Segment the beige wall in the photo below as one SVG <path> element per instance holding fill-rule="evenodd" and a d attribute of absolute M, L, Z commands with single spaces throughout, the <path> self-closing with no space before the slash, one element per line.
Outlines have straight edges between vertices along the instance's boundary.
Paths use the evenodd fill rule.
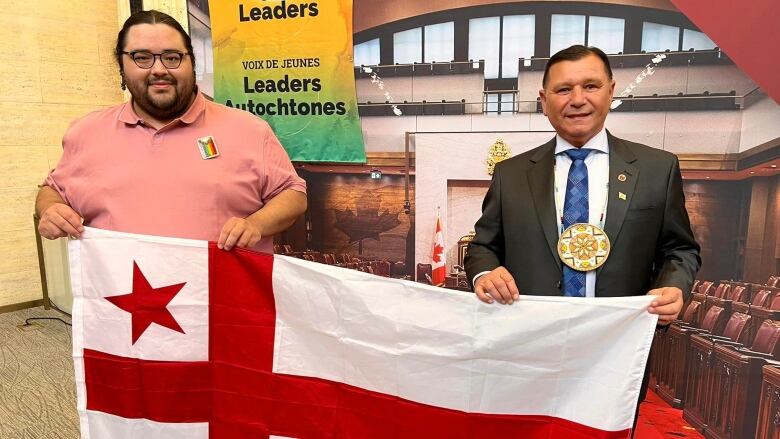
<path fill-rule="evenodd" d="M 0 307 L 41 299 L 41 291 L 32 219 L 34 199 L 38 184 L 58 161 L 61 153 L 61 137 L 73 119 L 94 110 L 123 101 L 118 76 L 112 60 L 112 50 L 117 30 L 117 4 L 112 1 L 72 0 L 65 2 L 59 0 L 0 0 L 0 85 L 0 225 L 0 252 L 4 260 L 0 267 Z"/>

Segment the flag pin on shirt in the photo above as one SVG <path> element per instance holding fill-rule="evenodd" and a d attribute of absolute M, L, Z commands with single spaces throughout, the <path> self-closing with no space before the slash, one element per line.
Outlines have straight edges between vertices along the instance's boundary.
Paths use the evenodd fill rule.
<path fill-rule="evenodd" d="M 619 192 L 618 194 L 618 198 L 625 201 L 627 198 L 626 194 L 622 192 Z"/>
<path fill-rule="evenodd" d="M 217 157 L 220 155 L 215 142 L 212 136 L 205 136 L 197 139 L 198 148 L 200 152 L 203 159 L 209 159 Z"/>

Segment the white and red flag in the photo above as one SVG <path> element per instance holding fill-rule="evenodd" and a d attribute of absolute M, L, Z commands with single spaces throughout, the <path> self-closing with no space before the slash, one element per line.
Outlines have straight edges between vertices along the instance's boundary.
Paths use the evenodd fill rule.
<path fill-rule="evenodd" d="M 657 317 L 646 312 L 651 298 L 646 296 L 608 299 L 523 296 L 514 306 L 488 306 L 469 294 L 291 258 L 242 250 L 220 251 L 214 243 L 109 232 L 88 228 L 81 239 L 70 242 L 71 279 L 74 293 L 73 344 L 82 437 L 94 439 L 215 438 L 456 438 L 628 438 Z"/>
<path fill-rule="evenodd" d="M 443 229 L 441 223 L 440 211 L 437 208 L 436 222 L 434 234 L 432 254 L 432 267 L 431 284 L 437 286 L 441 286 L 444 284 L 446 275 L 446 263 L 444 255 L 445 247 Z"/>

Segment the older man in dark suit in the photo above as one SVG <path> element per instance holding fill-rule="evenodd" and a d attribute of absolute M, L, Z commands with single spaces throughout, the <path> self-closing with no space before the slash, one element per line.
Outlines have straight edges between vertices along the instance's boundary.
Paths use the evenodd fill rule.
<path fill-rule="evenodd" d="M 607 57 L 600 49 L 573 46 L 557 53 L 548 61 L 540 94 L 542 106 L 557 135 L 545 144 L 498 164 L 483 205 L 483 214 L 476 224 L 476 234 L 465 260 L 465 267 L 478 298 L 484 302 L 510 304 L 518 300 L 520 294 L 600 297 L 650 294 L 656 296 L 648 311 L 659 315 L 659 324 L 664 325 L 676 319 L 700 265 L 699 247 L 693 236 L 685 207 L 678 159 L 671 153 L 614 137 L 603 126 L 610 108 L 615 86 Z M 592 224 L 593 230 L 605 232 L 611 245 L 608 257 L 598 269 L 588 271 L 571 268 L 562 262 L 557 242 L 563 230 L 575 223 Z"/>
<path fill-rule="evenodd" d="M 495 169 L 492 183 L 483 203 L 483 212 L 475 227 L 476 235 L 470 245 L 464 265 L 477 297 L 487 303 L 513 304 L 523 294 L 555 296 L 596 297 L 643 295 L 656 296 L 647 311 L 659 315 L 659 325 L 667 325 L 678 317 L 700 265 L 699 246 L 693 236 L 685 206 L 678 160 L 673 154 L 612 136 L 603 126 L 613 98 L 615 84 L 607 56 L 597 48 L 576 45 L 556 53 L 546 65 L 540 97 L 544 112 L 557 133 L 549 142 L 525 153 L 499 163 Z M 576 258 L 566 252 L 573 242 L 560 240 L 578 228 L 584 232 L 588 256 L 582 259 L 590 265 L 572 263 Z M 645 399 L 648 376 L 646 372 L 638 402 Z"/>

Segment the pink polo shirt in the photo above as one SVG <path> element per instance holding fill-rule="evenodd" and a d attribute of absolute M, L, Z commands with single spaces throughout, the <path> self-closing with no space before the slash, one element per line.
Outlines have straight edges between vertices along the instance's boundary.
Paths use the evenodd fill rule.
<path fill-rule="evenodd" d="M 286 153 L 266 122 L 249 113 L 210 102 L 200 93 L 184 115 L 158 130 L 146 125 L 135 113 L 130 102 L 89 114 L 73 123 L 63 138 L 63 155 L 58 165 L 48 176 L 46 183 L 57 191 L 70 206 L 84 217 L 85 225 L 116 231 L 216 241 L 226 221 L 232 217 L 245 217 L 257 211 L 282 190 L 291 189 L 305 193 L 307 185 L 296 173 Z M 196 139 L 211 135 L 220 156 L 209 159 L 202 158 Z M 264 237 L 254 250 L 272 253 L 272 237 Z"/>

